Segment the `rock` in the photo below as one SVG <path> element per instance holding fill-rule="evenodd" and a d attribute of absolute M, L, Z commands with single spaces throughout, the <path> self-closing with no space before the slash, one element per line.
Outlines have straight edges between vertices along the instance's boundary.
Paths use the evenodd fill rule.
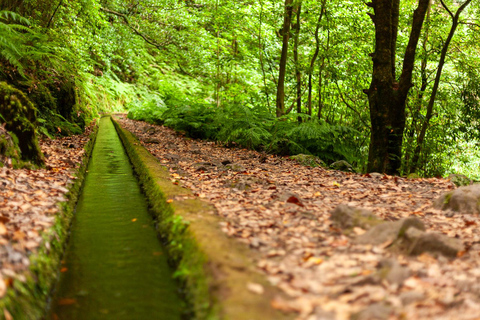
<path fill-rule="evenodd" d="M 320 307 L 316 307 L 313 314 L 314 315 L 313 319 L 316 320 L 334 320 L 337 318 L 335 313 L 331 311 L 326 311 L 324 310 Z M 311 319 L 310 317 L 309 319 Z"/>
<path fill-rule="evenodd" d="M 382 222 L 382 220 L 375 216 L 371 211 L 364 209 L 351 207 L 344 204 L 338 205 L 331 214 L 330 218 L 334 223 L 334 225 L 342 229 L 350 229 L 355 227 L 359 227 L 365 229 L 369 229 L 374 226 Z"/>
<path fill-rule="evenodd" d="M 403 305 L 405 306 L 409 304 L 417 302 L 422 300 L 425 299 L 425 295 L 423 292 L 417 291 L 408 291 L 406 292 L 402 292 L 400 295 L 400 299 Z"/>
<path fill-rule="evenodd" d="M 351 320 L 387 320 L 393 312 L 393 308 L 385 302 L 379 302 L 369 306 L 365 309 L 355 314 L 350 317 Z"/>
<path fill-rule="evenodd" d="M 414 217 L 410 217 L 399 221 L 389 222 L 385 222 L 378 224 L 369 230 L 364 234 L 357 237 L 355 242 L 359 244 L 365 244 L 380 245 L 389 242 L 393 243 L 397 238 L 405 233 L 407 229 L 412 227 L 421 230 L 425 230 L 423 223 L 418 219 Z"/>
<path fill-rule="evenodd" d="M 445 210 L 449 209 L 455 212 L 459 212 L 473 214 L 480 214 L 480 184 L 472 184 L 474 185 L 460 187 L 452 191 L 446 193 L 442 195 L 434 201 L 434 207 L 438 209 Z"/>
<path fill-rule="evenodd" d="M 467 186 L 472 184 L 474 182 L 466 176 L 461 174 L 450 174 L 447 178 L 457 186 Z"/>
<path fill-rule="evenodd" d="M 154 138 L 146 138 L 145 141 L 145 143 L 155 144 L 159 144 L 162 142 L 158 139 Z"/>
<path fill-rule="evenodd" d="M 0 167 L 6 166 L 11 168 L 11 167 L 15 166 L 19 163 L 20 157 L 20 151 L 18 147 L 14 142 L 9 132 L 5 130 L 5 128 L 0 124 Z"/>
<path fill-rule="evenodd" d="M 180 156 L 176 154 L 165 154 L 164 157 L 169 160 L 173 162 L 178 162 L 180 160 Z"/>
<path fill-rule="evenodd" d="M 384 177 L 384 174 L 376 172 L 371 172 L 369 173 L 368 173 L 371 177 L 380 178 Z"/>
<path fill-rule="evenodd" d="M 18 146 L 21 152 L 21 159 L 30 161 L 38 165 L 44 165 L 44 158 L 38 143 L 36 126 L 37 124 L 37 110 L 32 103 L 23 92 L 9 85 L 5 82 L 0 82 L 0 119 L 5 122 L 4 128 L 8 131 L 16 136 L 18 142 Z"/>
<path fill-rule="evenodd" d="M 206 162 L 199 162 L 194 164 L 193 163 L 193 168 L 194 167 L 196 171 L 208 171 L 216 168 L 217 167 L 219 166 L 214 163 Z"/>
<path fill-rule="evenodd" d="M 242 172 L 246 171 L 246 168 L 243 166 L 239 164 L 231 163 L 232 164 L 228 164 L 225 166 L 226 168 L 236 172 Z"/>
<path fill-rule="evenodd" d="M 460 251 L 464 250 L 463 244 L 459 239 L 451 238 L 445 235 L 437 233 L 424 232 L 414 228 L 409 228 L 405 233 L 401 244 L 409 255 L 419 255 L 423 253 L 428 253 L 435 256 L 439 254 L 451 258 L 455 258 Z"/>
<path fill-rule="evenodd" d="M 335 162 L 330 165 L 330 168 L 336 170 L 352 172 L 354 171 L 352 165 L 347 162 L 348 161 L 342 160 L 340 160 Z"/>
<path fill-rule="evenodd" d="M 296 155 L 292 156 L 289 158 L 296 161 L 300 164 L 306 166 L 316 167 L 320 166 L 323 167 L 327 167 L 327 166 L 324 161 L 317 157 L 313 155 L 301 154 Z"/>
<path fill-rule="evenodd" d="M 384 259 L 379 262 L 378 268 L 379 268 L 378 274 L 380 278 L 385 280 L 392 284 L 401 285 L 410 275 L 410 271 L 407 267 L 403 267 L 394 259 Z"/>

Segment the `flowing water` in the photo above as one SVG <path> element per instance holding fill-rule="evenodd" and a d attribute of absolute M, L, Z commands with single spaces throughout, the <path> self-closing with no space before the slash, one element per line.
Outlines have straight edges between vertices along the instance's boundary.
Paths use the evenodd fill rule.
<path fill-rule="evenodd" d="M 110 118 L 105 116 L 101 120 L 97 138 L 82 193 L 79 199 L 68 245 L 61 271 L 61 280 L 52 304 L 50 318 L 63 320 L 88 319 L 116 320 L 127 319 L 180 319 L 182 304 L 164 252 L 157 236 L 147 204 L 132 170 L 131 165 Z"/>

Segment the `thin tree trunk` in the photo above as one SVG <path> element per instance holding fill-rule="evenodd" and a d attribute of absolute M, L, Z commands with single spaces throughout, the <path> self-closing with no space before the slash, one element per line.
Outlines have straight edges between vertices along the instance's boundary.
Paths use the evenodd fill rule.
<path fill-rule="evenodd" d="M 285 0 L 284 21 L 282 31 L 282 48 L 280 61 L 279 66 L 279 73 L 277 86 L 276 105 L 276 116 L 279 117 L 283 116 L 285 113 L 285 83 L 286 65 L 288 54 L 288 45 L 290 33 L 290 29 L 292 13 L 293 9 L 293 0 Z"/>
<path fill-rule="evenodd" d="M 417 143 L 412 162 L 411 168 L 411 172 L 415 172 L 418 168 L 418 164 L 420 156 L 423 146 L 427 128 L 428 128 L 429 122 L 432 117 L 433 113 L 433 108 L 440 81 L 441 75 L 445 61 L 449 46 L 457 28 L 459 23 L 459 18 L 462 11 L 469 5 L 472 0 L 468 0 L 463 3 L 454 15 L 448 8 L 445 4 L 443 0 L 440 0 L 442 4 L 452 18 L 452 23 L 450 31 L 448 36 L 443 46 L 440 58 L 438 65 L 435 79 L 432 91 L 427 108 L 427 112 L 419 134 L 417 139 Z"/>
<path fill-rule="evenodd" d="M 301 100 L 302 92 L 302 76 L 299 63 L 298 49 L 299 45 L 300 25 L 300 17 L 302 5 L 301 2 L 297 5 L 296 12 L 295 37 L 294 38 L 294 62 L 295 66 L 296 88 L 296 96 L 297 114 L 301 115 L 302 111 L 302 98 Z M 302 121 L 302 117 L 298 115 L 298 122 L 301 123 Z"/>
<path fill-rule="evenodd" d="M 327 44 L 324 56 L 322 56 L 322 61 L 319 68 L 318 89 L 318 107 L 317 118 L 321 120 L 323 108 L 324 107 L 323 100 L 322 89 L 323 91 L 323 73 L 325 66 L 325 55 L 328 53 L 330 45 L 330 32 L 328 29 L 327 34 Z"/>
<path fill-rule="evenodd" d="M 260 5 L 259 24 L 258 43 L 259 53 L 259 60 L 262 72 L 263 81 L 268 110 L 270 110 L 270 100 L 268 92 L 268 89 L 266 81 L 266 76 L 264 63 L 263 59 L 262 38 L 262 30 L 263 10 L 263 3 L 264 2 L 260 1 Z"/>
<path fill-rule="evenodd" d="M 312 91 L 313 87 L 312 82 L 312 77 L 316 60 L 318 56 L 320 47 L 319 32 L 320 25 L 324 12 L 325 8 L 326 0 L 323 0 L 322 3 L 319 16 L 317 22 L 314 35 L 315 37 L 315 43 L 316 45 L 314 53 L 310 61 L 310 64 L 308 72 L 308 89 L 307 108 L 307 112 L 311 117 L 312 113 Z"/>

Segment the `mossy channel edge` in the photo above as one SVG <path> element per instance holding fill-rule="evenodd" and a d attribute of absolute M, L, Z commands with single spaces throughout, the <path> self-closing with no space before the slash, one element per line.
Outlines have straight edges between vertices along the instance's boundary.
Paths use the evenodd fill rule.
<path fill-rule="evenodd" d="M 257 271 L 254 265 L 255 254 L 244 245 L 224 234 L 219 227 L 220 218 L 215 213 L 215 208 L 206 202 L 194 197 L 191 191 L 171 182 L 168 169 L 160 164 L 156 158 L 145 149 L 134 135 L 120 126 L 113 116 L 113 122 L 121 139 L 158 223 L 158 231 L 165 242 L 167 251 L 176 268 L 175 275 L 183 287 L 185 298 L 191 309 L 189 319 L 230 319 L 241 320 L 254 319 L 271 320 L 293 319 L 295 315 L 282 313 L 271 307 L 271 300 L 282 293 L 267 282 L 264 276 Z M 248 291 L 247 283 L 259 283 L 266 289 L 262 295 Z"/>

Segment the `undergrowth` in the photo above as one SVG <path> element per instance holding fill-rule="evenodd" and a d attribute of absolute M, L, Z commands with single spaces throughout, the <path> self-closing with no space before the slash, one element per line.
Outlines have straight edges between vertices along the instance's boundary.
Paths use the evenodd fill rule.
<path fill-rule="evenodd" d="M 359 146 L 355 144 L 355 137 L 359 135 L 358 131 L 346 126 L 332 125 L 309 116 L 302 114 L 302 122 L 298 122 L 298 115 L 289 115 L 277 118 L 265 107 L 236 103 L 226 104 L 221 107 L 217 107 L 206 99 L 202 99 L 194 95 L 188 96 L 169 81 L 167 87 L 158 88 L 157 94 L 146 94 L 129 104 L 129 118 L 167 126 L 192 138 L 207 139 L 221 142 L 228 147 L 238 146 L 274 154 L 285 155 L 308 154 L 315 155 L 327 163 L 331 163 L 337 160 L 346 160 L 360 169 L 363 165 Z"/>

